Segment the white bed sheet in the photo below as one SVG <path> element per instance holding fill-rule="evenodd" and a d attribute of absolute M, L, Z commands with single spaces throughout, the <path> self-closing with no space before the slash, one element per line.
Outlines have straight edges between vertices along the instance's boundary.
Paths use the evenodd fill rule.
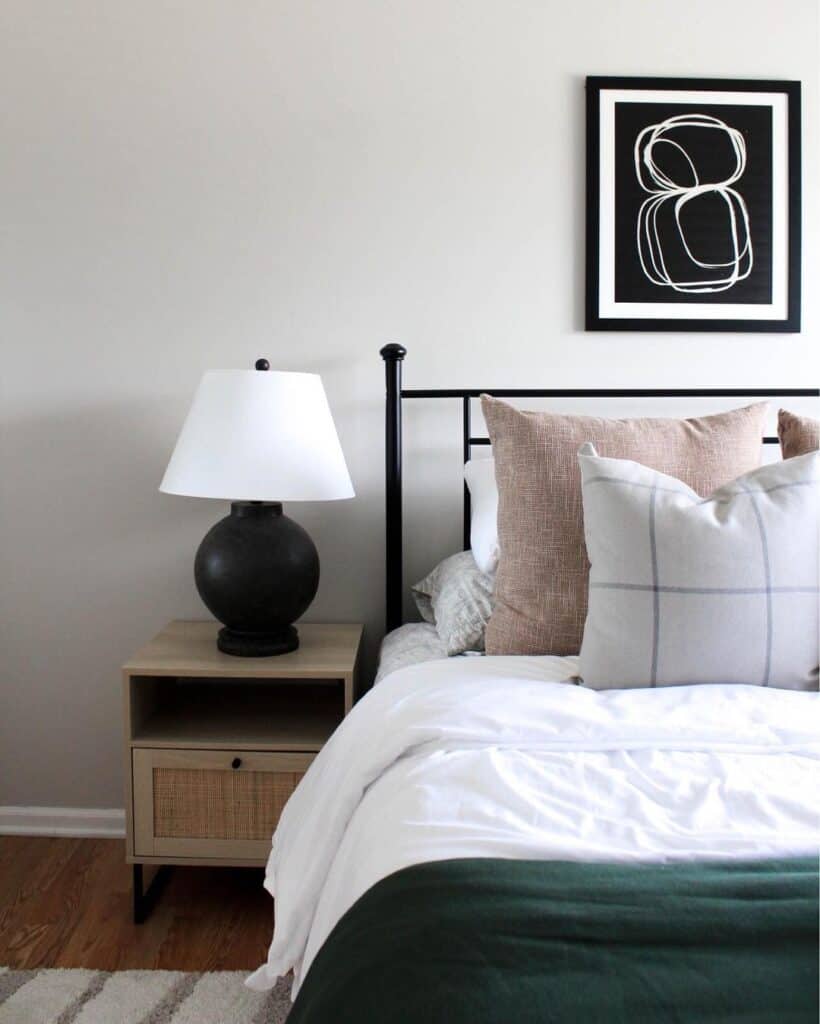
<path fill-rule="evenodd" d="M 379 661 L 374 686 L 398 669 L 425 662 L 444 659 L 448 657 L 445 644 L 440 638 L 435 626 L 426 622 L 414 622 L 404 624 L 386 634 L 380 646 Z"/>
<path fill-rule="evenodd" d="M 394 672 L 356 706 L 321 752 L 286 807 L 276 833 L 266 875 L 266 886 L 276 899 L 276 926 L 268 960 L 248 981 L 262 990 L 293 968 L 295 993 L 314 957 L 339 918 L 368 889 L 392 872 L 417 863 L 460 857 L 639 862 L 815 854 L 820 846 L 817 799 L 820 791 L 820 695 L 736 685 L 698 686 L 643 690 L 591 691 L 567 682 L 576 672 L 577 659 L 518 657 L 450 660 L 419 664 Z"/>

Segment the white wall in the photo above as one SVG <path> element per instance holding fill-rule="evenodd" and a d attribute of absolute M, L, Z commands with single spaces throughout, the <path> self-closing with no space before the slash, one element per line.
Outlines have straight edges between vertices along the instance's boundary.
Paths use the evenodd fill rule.
<path fill-rule="evenodd" d="M 364 619 L 375 641 L 382 618 L 382 366 L 376 350 L 389 339 L 408 345 L 407 381 L 419 385 L 787 385 L 817 381 L 818 276 L 818 0 L 692 0 L 683 6 L 670 0 L 322 0 L 145 0 L 125 2 L 6 0 L 0 7 L 0 342 L 2 346 L 2 680 L 0 692 L 0 804 L 121 806 L 119 663 L 172 616 L 205 616 L 192 584 L 191 563 L 199 539 L 225 508 L 215 503 L 161 496 L 156 488 L 197 380 L 208 367 L 248 367 L 262 354 L 276 367 L 322 373 L 358 492 L 355 501 L 290 509 L 313 532 L 323 559 L 323 583 L 309 618 Z M 804 333 L 799 336 L 586 335 L 582 329 L 583 279 L 584 88 L 586 73 L 802 78 L 805 164 Z M 456 424 L 456 413 L 413 410 L 409 418 L 411 512 L 433 505 L 445 470 L 458 472 L 458 447 L 446 449 L 437 427 Z M 457 543 L 457 488 L 443 502 L 454 515 L 427 540 L 415 519 L 413 567 Z M 420 454 L 436 454 L 436 472 L 422 479 Z"/>

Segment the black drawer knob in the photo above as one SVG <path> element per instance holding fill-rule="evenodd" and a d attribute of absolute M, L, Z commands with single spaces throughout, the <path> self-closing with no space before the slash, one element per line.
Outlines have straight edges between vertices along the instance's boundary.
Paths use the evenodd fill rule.
<path fill-rule="evenodd" d="M 235 770 L 240 768 L 242 761 L 240 757 L 235 757 L 231 763 L 231 767 Z"/>

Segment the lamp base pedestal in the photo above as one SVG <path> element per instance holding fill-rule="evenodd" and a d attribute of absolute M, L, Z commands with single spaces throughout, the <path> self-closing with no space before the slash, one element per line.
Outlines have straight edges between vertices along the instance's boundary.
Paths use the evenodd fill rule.
<path fill-rule="evenodd" d="M 279 632 L 272 633 L 243 632 L 224 627 L 218 632 L 217 648 L 224 653 L 242 657 L 265 657 L 283 654 L 297 649 L 299 645 L 298 633 L 295 627 L 289 626 Z"/>

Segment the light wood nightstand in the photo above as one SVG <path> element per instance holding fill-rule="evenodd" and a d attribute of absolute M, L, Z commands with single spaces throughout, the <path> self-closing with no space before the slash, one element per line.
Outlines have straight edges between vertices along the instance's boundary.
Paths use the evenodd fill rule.
<path fill-rule="evenodd" d="M 264 865 L 270 850 L 271 836 L 285 803 L 314 758 L 359 695 L 359 663 L 363 627 L 358 624 L 299 624 L 300 648 L 277 657 L 247 658 L 226 655 L 216 650 L 216 622 L 173 621 L 123 666 L 127 862 L 134 865 L 134 920 L 143 921 L 161 885 L 162 869 L 147 893 L 143 886 L 143 865 Z"/>

